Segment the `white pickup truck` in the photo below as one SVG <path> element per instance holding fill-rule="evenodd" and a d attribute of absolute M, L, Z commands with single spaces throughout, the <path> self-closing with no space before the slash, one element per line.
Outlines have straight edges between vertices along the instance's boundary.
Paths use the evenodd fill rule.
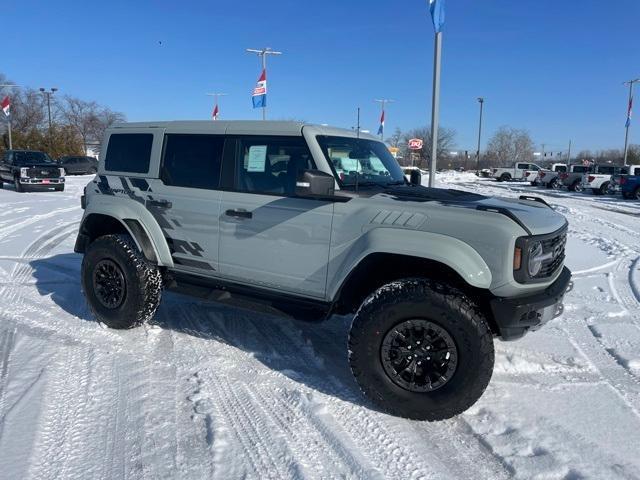
<path fill-rule="evenodd" d="M 568 165 L 560 163 L 552 164 L 550 169 L 541 169 L 539 172 L 536 180 L 538 185 L 543 186 L 547 188 L 559 189 L 562 185 L 559 175 L 568 171 Z"/>
<path fill-rule="evenodd" d="M 540 170 L 540 167 L 536 164 L 524 162 L 516 162 L 512 168 L 493 168 L 491 177 L 499 181 L 526 180 L 526 172 L 536 172 Z"/>
<path fill-rule="evenodd" d="M 622 167 L 610 165 L 597 165 L 593 172 L 583 174 L 582 179 L 582 184 L 583 190 L 589 189 L 596 195 L 603 195 L 609 193 L 611 194 L 615 192 L 615 185 L 612 180 L 613 175 L 621 175 L 628 174 L 629 170 L 628 167 Z"/>

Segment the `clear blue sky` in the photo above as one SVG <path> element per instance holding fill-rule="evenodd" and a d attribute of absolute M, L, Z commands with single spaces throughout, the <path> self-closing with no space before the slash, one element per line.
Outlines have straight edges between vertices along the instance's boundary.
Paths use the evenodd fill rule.
<path fill-rule="evenodd" d="M 208 119 L 212 108 L 205 91 L 223 91 L 231 94 L 220 101 L 223 119 L 259 119 L 259 110 L 251 110 L 250 94 L 259 73 L 258 59 L 243 52 L 245 48 L 273 47 L 286 53 L 269 61 L 269 118 L 290 118 L 349 127 L 355 124 L 355 108 L 361 105 L 363 128 L 376 129 L 379 113 L 373 98 L 386 97 L 397 100 L 387 111 L 387 132 L 428 124 L 430 117 L 433 47 L 433 32 L 425 0 L 221 1 L 105 1 L 101 2 L 5 0 L 2 7 L 3 37 L 1 71 L 17 83 L 32 86 L 57 86 L 61 93 L 97 101 L 125 113 L 129 120 Z M 640 76 L 640 0 L 448 0 L 444 33 L 441 111 L 441 125 L 456 128 L 458 149 L 475 150 L 478 110 L 476 96 L 486 97 L 484 140 L 501 124 L 528 129 L 537 144 L 546 143 L 546 151 L 561 149 L 573 138 L 575 149 L 622 148 L 627 95 L 623 80 Z M 631 140 L 640 144 L 640 85 L 635 118 Z"/>

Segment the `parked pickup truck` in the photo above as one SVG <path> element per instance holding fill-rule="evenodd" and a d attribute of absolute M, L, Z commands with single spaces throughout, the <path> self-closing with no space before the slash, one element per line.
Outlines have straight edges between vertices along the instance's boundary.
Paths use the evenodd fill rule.
<path fill-rule="evenodd" d="M 559 177 L 561 173 L 566 173 L 568 169 L 568 165 L 559 163 L 554 163 L 550 169 L 541 169 L 538 175 L 537 180 L 538 185 L 543 186 L 547 188 L 552 188 L 557 189 L 561 187 L 562 183 Z"/>
<path fill-rule="evenodd" d="M 612 181 L 611 181 L 613 193 L 618 193 L 616 192 L 622 191 L 622 178 L 629 175 L 634 176 L 640 176 L 640 165 L 630 165 L 626 167 L 627 169 L 627 174 L 617 174 L 612 176 Z"/>
<path fill-rule="evenodd" d="M 623 198 L 640 200 L 640 172 L 633 175 L 622 175 L 620 178 L 620 185 Z M 636 169 L 636 173 L 640 169 L 640 168 Z"/>
<path fill-rule="evenodd" d="M 617 175 L 623 175 L 628 173 L 628 167 L 621 167 L 608 165 L 604 166 L 599 165 L 595 167 L 594 172 L 582 174 L 582 186 L 583 190 L 590 189 L 596 195 L 603 195 L 609 193 L 614 193 L 614 184 L 612 180 L 612 176 Z"/>
<path fill-rule="evenodd" d="M 491 176 L 499 181 L 526 180 L 525 174 L 529 171 L 534 171 L 536 172 L 541 169 L 538 165 L 525 162 L 516 162 L 512 168 L 493 168 Z"/>
<path fill-rule="evenodd" d="M 18 150 L 7 150 L 2 158 L 0 158 L 0 189 L 3 183 L 13 183 L 17 192 L 48 190 L 52 188 L 57 191 L 63 191 L 65 185 L 64 170 L 57 165 L 46 153 L 38 151 Z"/>
<path fill-rule="evenodd" d="M 567 187 L 571 191 L 575 191 L 580 192 L 583 190 L 582 183 L 582 178 L 583 174 L 590 173 L 594 170 L 592 166 L 578 165 L 571 165 L 569 168 L 569 172 L 561 173 L 559 176 L 561 182 L 563 186 Z"/>

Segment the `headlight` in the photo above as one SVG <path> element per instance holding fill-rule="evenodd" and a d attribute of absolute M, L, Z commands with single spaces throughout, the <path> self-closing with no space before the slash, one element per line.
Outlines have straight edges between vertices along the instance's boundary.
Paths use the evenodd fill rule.
<path fill-rule="evenodd" d="M 23 167 L 21 168 L 20 169 L 20 174 L 21 178 L 28 178 L 28 168 L 24 167 Z"/>
<path fill-rule="evenodd" d="M 546 257 L 543 254 L 543 248 L 541 242 L 534 242 L 529 246 L 528 257 L 528 272 L 531 277 L 535 277 L 539 274 L 542 267 L 542 264 Z"/>
<path fill-rule="evenodd" d="M 64 168 L 59 168 L 59 172 L 61 172 L 58 174 L 62 177 L 64 177 L 66 172 Z"/>

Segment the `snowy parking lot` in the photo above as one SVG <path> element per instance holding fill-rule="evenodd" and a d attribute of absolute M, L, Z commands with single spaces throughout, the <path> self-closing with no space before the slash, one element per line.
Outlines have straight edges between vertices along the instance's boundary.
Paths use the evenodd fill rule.
<path fill-rule="evenodd" d="M 460 417 L 439 423 L 409 421 L 374 411 L 357 389 L 347 363 L 346 339 L 350 318 L 336 317 L 323 324 L 308 324 L 221 306 L 168 292 L 152 325 L 128 331 L 108 330 L 92 320 L 80 290 L 79 274 L 81 257 L 72 250 L 81 215 L 79 196 L 90 177 L 69 177 L 66 192 L 18 194 L 7 184 L 0 192 L 0 479 L 268 478 L 435 478 L 640 478 L 640 202 L 536 188 L 520 183 L 499 183 L 462 173 L 440 175 L 439 184 L 490 195 L 515 196 L 536 193 L 567 217 L 570 223 L 566 262 L 573 272 L 573 289 L 566 295 L 564 314 L 540 330 L 514 343 L 496 342 L 496 371 L 481 401 Z"/>

